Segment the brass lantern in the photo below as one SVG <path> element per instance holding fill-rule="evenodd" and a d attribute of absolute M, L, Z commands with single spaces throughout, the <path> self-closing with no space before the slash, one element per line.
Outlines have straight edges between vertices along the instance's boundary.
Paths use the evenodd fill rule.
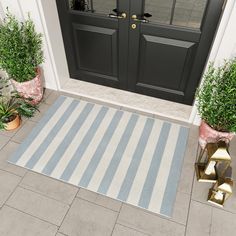
<path fill-rule="evenodd" d="M 233 181 L 231 177 L 232 175 L 232 167 L 229 167 L 227 170 L 227 174 L 226 172 L 225 177 L 220 177 L 219 179 L 213 186 L 209 191 L 208 198 L 208 202 L 218 206 L 223 207 L 226 200 L 232 195 Z"/>
<path fill-rule="evenodd" d="M 228 144 L 223 141 L 219 141 L 218 143 L 208 143 L 205 148 L 201 151 L 198 158 L 197 163 L 195 163 L 195 167 L 196 171 L 197 179 L 200 182 L 207 182 L 216 183 L 217 179 L 222 176 L 224 176 L 224 174 L 226 170 L 229 166 L 231 162 L 231 158 L 228 151 Z M 222 168 L 217 168 L 220 166 Z"/>

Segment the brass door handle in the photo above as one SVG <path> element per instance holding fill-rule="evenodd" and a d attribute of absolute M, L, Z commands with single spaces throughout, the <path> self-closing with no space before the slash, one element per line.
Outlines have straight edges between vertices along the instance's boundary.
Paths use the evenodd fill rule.
<path fill-rule="evenodd" d="M 122 12 L 124 13 L 116 14 L 112 14 L 112 13 L 108 15 L 108 17 L 113 18 L 121 19 L 125 19 L 127 17 L 126 13 Z"/>
<path fill-rule="evenodd" d="M 146 19 L 145 18 L 141 19 L 138 18 L 138 16 L 134 14 L 134 15 L 131 16 L 131 18 L 132 20 L 144 23 L 148 23 L 150 21 Z"/>

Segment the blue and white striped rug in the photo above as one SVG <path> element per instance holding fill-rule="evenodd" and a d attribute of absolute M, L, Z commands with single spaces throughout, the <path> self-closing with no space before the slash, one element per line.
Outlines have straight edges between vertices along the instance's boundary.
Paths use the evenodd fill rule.
<path fill-rule="evenodd" d="M 170 217 L 175 200 L 176 192 L 188 135 L 188 128 L 180 125 L 150 118 L 140 115 L 74 99 L 69 97 L 61 96 L 51 107 L 10 159 L 9 162 L 34 171 L 90 190 L 127 203 L 147 209 L 153 212 L 162 214 Z"/>

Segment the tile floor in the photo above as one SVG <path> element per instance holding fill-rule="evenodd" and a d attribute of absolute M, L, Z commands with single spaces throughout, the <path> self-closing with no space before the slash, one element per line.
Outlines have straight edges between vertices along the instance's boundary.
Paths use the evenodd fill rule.
<path fill-rule="evenodd" d="M 220 209 L 210 205 L 206 201 L 206 197 L 210 185 L 197 182 L 195 177 L 193 164 L 195 160 L 197 148 L 197 127 L 191 126 L 189 139 L 184 161 L 173 214 L 173 218 L 169 219 L 120 202 L 61 182 L 32 172 L 10 164 L 6 161 L 12 153 L 36 124 L 47 109 L 55 100 L 58 97 L 59 93 L 52 91 L 46 91 L 45 100 L 40 106 L 40 113 L 33 118 L 28 120 L 24 120 L 21 128 L 14 132 L 0 132 L 0 236 L 7 236 L 104 236 L 108 235 L 117 236 L 145 236 L 149 235 L 166 236 L 193 236 L 198 235 L 205 236 L 216 236 L 221 235 L 228 236 L 235 235 L 236 227 L 236 194 L 234 188 L 234 194 L 228 201 L 224 209 Z M 236 157 L 236 139 L 231 143 L 231 155 Z M 233 158 L 233 167 L 236 167 L 236 160 Z"/>

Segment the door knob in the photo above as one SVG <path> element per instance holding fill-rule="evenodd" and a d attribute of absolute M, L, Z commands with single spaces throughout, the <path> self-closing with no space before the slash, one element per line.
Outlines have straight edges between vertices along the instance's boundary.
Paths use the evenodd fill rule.
<path fill-rule="evenodd" d="M 148 23 L 150 21 L 144 18 L 139 19 L 137 15 L 134 14 L 131 16 L 132 20 L 144 23 Z"/>
<path fill-rule="evenodd" d="M 124 13 L 112 14 L 112 13 L 107 16 L 111 18 L 125 19 L 127 17 L 126 13 L 122 12 Z"/>

